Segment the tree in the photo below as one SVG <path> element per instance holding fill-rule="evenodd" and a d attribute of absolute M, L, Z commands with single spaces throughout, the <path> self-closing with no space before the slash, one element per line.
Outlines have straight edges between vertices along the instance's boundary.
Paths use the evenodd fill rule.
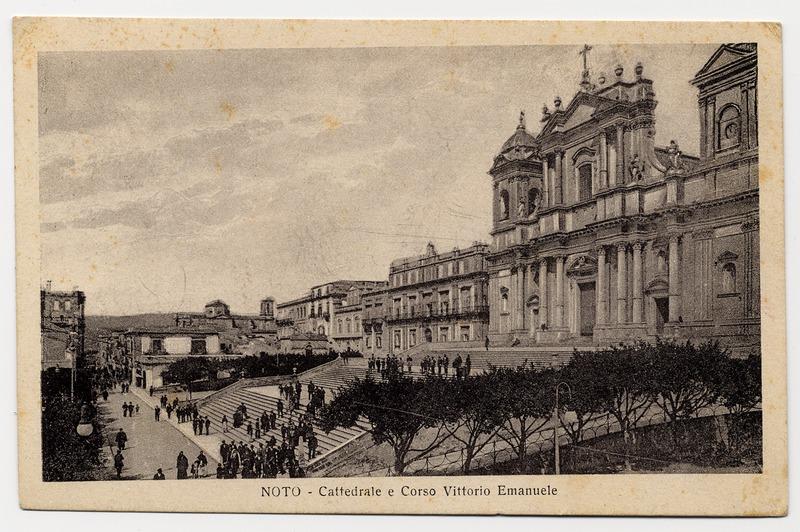
<path fill-rule="evenodd" d="M 584 353 L 576 352 L 569 364 L 559 371 L 557 378 L 559 382 L 566 382 L 569 387 L 569 393 L 560 396 L 559 421 L 572 442 L 573 445 L 577 445 L 582 441 L 584 430 L 591 420 L 604 411 L 602 397 L 603 393 L 596 376 L 598 369 L 597 364 L 593 357 L 594 353 Z M 574 413 L 574 420 L 567 421 L 566 412 Z"/>
<path fill-rule="evenodd" d="M 751 355 L 746 358 L 728 358 L 722 369 L 722 376 L 720 386 L 720 394 L 722 402 L 732 413 L 739 414 L 753 410 L 761 401 L 762 387 L 761 376 L 761 356 Z"/>
<path fill-rule="evenodd" d="M 500 410 L 498 411 L 499 437 L 511 446 L 519 461 L 524 466 L 529 439 L 551 421 L 554 404 L 554 372 L 550 370 L 539 371 L 531 365 L 524 365 L 515 369 L 506 368 L 494 370 L 498 373 L 499 398 Z"/>
<path fill-rule="evenodd" d="M 728 408 L 731 414 L 731 433 L 730 438 L 727 433 L 725 418 L 718 418 L 723 434 L 721 439 L 726 446 L 733 442 L 733 450 L 738 452 L 746 438 L 748 421 L 743 414 L 755 409 L 762 400 L 762 387 L 761 356 L 751 355 L 745 359 L 737 358 L 729 358 L 723 366 L 720 388 L 720 397 L 723 405 Z"/>
<path fill-rule="evenodd" d="M 441 415 L 445 399 L 444 388 L 438 380 L 430 379 L 424 381 L 393 375 L 389 378 L 377 382 L 369 378 L 364 380 L 356 379 L 340 390 L 329 404 L 323 407 L 320 413 L 322 430 L 329 432 L 338 426 L 350 427 L 365 419 L 375 444 L 389 443 L 394 452 L 394 473 L 402 476 L 408 464 L 426 456 L 439 447 L 449 435 L 445 427 L 445 421 Z M 415 441 L 423 429 L 434 428 L 435 434 L 414 448 Z"/>
<path fill-rule="evenodd" d="M 464 459 L 462 470 L 465 474 L 469 473 L 473 460 L 495 437 L 500 429 L 498 422 L 498 413 L 502 411 L 502 399 L 501 391 L 503 382 L 502 373 L 492 369 L 492 371 L 461 380 L 447 381 L 445 393 L 447 398 L 445 409 L 445 417 L 451 422 L 447 425 L 450 436 L 464 445 Z"/>
<path fill-rule="evenodd" d="M 200 357 L 192 356 L 183 358 L 171 363 L 161 374 L 164 381 L 170 383 L 176 383 L 184 385 L 188 390 L 190 400 L 191 398 L 191 384 L 195 381 L 209 379 L 216 376 L 216 371 L 217 367 L 215 362 L 205 357 Z"/>
<path fill-rule="evenodd" d="M 630 456 L 634 429 L 653 403 L 654 396 L 650 381 L 647 354 L 648 344 L 643 341 L 630 345 L 621 345 L 596 352 L 577 355 L 583 357 L 591 357 L 591 363 L 595 364 L 596 389 L 604 409 L 618 422 L 625 446 L 625 468 L 631 469 Z"/>
<path fill-rule="evenodd" d="M 43 387 L 42 422 L 42 472 L 44 481 L 58 481 L 91 480 L 96 478 L 96 469 L 104 465 L 101 450 L 103 445 L 102 424 L 97 417 L 93 416 L 94 429 L 92 434 L 85 438 L 78 436 L 76 429 L 80 419 L 81 406 L 77 401 L 71 401 L 66 394 L 47 395 Z"/>

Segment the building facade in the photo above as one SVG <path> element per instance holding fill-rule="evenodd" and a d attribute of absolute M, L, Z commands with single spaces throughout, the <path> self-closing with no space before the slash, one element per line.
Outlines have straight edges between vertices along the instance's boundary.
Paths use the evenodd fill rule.
<path fill-rule="evenodd" d="M 365 338 L 364 343 L 377 347 L 377 342 L 381 343 L 384 350 L 393 353 L 398 353 L 425 343 L 443 343 L 454 342 L 463 345 L 468 342 L 481 342 L 486 336 L 489 320 L 488 293 L 488 277 L 485 258 L 489 251 L 487 244 L 477 242 L 468 248 L 439 253 L 433 244 L 429 243 L 424 254 L 394 260 L 390 266 L 388 287 L 382 295 L 383 300 L 379 306 L 382 310 L 383 317 L 376 317 L 375 300 L 371 301 L 363 317 Z"/>
<path fill-rule="evenodd" d="M 66 368 L 73 367 L 77 359 L 83 356 L 85 344 L 85 293 L 79 290 L 67 291 L 53 291 L 49 281 L 44 289 L 40 289 L 40 308 L 42 343 L 42 370 L 54 367 Z"/>
<path fill-rule="evenodd" d="M 132 383 L 139 388 L 159 387 L 163 385 L 161 374 L 172 362 L 192 356 L 222 357 L 220 336 L 216 331 L 209 329 L 178 327 L 151 327 L 147 328 L 133 328 L 120 333 L 127 362 L 125 366 L 132 369 Z"/>
<path fill-rule="evenodd" d="M 367 289 L 361 287 L 353 286 L 348 290 L 348 294 L 336 311 L 336 316 L 331 333 L 333 348 L 340 352 L 349 350 L 363 352 L 364 348 L 362 323 L 363 311 L 362 297 L 375 291 L 374 287 Z"/>
<path fill-rule="evenodd" d="M 334 325 L 337 321 L 337 313 L 353 287 L 363 293 L 385 287 L 385 281 L 340 280 L 315 286 L 306 294 L 299 298 L 286 302 L 277 305 L 277 314 L 278 336 L 280 340 L 301 333 L 313 333 L 325 336 L 330 343 L 334 341 Z"/>
<path fill-rule="evenodd" d="M 260 302 L 260 311 L 258 315 L 252 314 L 232 314 L 228 305 L 223 300 L 215 300 L 206 304 L 202 313 L 178 313 L 175 317 L 175 325 L 180 328 L 188 329 L 197 328 L 214 330 L 219 333 L 222 351 L 230 353 L 237 351 L 255 340 L 262 340 L 268 343 L 276 343 L 278 335 L 278 329 L 274 313 L 275 309 L 275 298 L 267 297 Z"/>
<path fill-rule="evenodd" d="M 628 339 L 662 336 L 697 339 L 713 337 L 738 350 L 757 350 L 760 341 L 759 300 L 757 57 L 755 44 L 723 44 L 691 81 L 698 91 L 700 122 L 699 157 L 685 155 L 674 141 L 663 147 L 655 145 L 655 83 L 644 76 L 644 67 L 638 63 L 630 77 L 619 64 L 610 80 L 601 74 L 594 82 L 584 70 L 579 91 L 566 106 L 556 97 L 553 109 L 543 108 L 541 131 L 535 136 L 528 132 L 523 114 L 514 134 L 504 143 L 490 170 L 493 187 L 493 221 L 491 250 L 486 257 L 489 273 L 490 339 L 495 345 L 568 343 L 601 345 Z"/>

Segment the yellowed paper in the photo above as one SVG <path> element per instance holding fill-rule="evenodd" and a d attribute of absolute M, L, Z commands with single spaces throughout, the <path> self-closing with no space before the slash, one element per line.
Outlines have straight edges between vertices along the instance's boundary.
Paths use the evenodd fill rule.
<path fill-rule="evenodd" d="M 637 515 L 784 515 L 787 511 L 787 456 L 781 28 L 775 23 L 669 22 L 302 21 L 22 18 L 14 20 L 14 72 L 20 505 L 29 509 L 298 513 Z M 596 354 L 612 345 L 658 338 L 687 341 L 719 340 L 735 359 L 759 356 L 762 388 L 757 406 L 759 459 L 726 461 L 727 450 L 706 464 L 669 454 L 630 454 L 644 443 L 623 441 L 610 413 L 573 449 L 564 431 L 556 445 L 564 454 L 555 462 L 550 414 L 542 414 L 531 449 L 516 466 L 502 424 L 488 430 L 469 476 L 462 447 L 444 437 L 442 447 L 397 466 L 388 443 L 375 441 L 369 421 L 324 432 L 307 387 L 315 378 L 326 405 L 355 375 L 387 382 L 396 371 L 419 382 L 479 382 L 475 375 L 498 366 L 566 367 L 576 350 Z M 49 370 L 76 397 L 74 362 L 90 350 L 110 368 L 115 348 L 127 353 L 114 368 L 130 371 L 97 406 L 104 421 L 102 464 L 75 482 L 44 480 L 42 376 Z M 214 478 L 222 441 L 248 439 L 255 449 L 307 412 L 320 446 L 313 458 L 305 435 L 296 448 L 305 478 Z M 219 361 L 323 356 L 354 353 L 276 377 L 222 371 L 207 379 L 230 387 L 189 397 L 162 374 L 176 359 L 206 354 Z M 717 399 L 691 413 L 711 443 L 730 449 L 729 409 Z M 294 400 L 277 386 L 300 382 L 301 406 L 270 429 L 242 432 L 278 401 Z M 669 423 L 651 400 L 633 437 L 657 443 L 669 435 Z M 177 480 L 173 449 L 209 457 L 195 479 Z M 206 435 L 171 411 L 172 400 L 199 407 Z M 239 400 L 252 402 L 241 426 L 229 433 Z M 574 390 L 555 381 L 554 395 L 570 405 Z M 423 440 L 451 427 L 450 422 L 426 427 Z M 113 462 L 119 448 L 126 460 L 116 481 Z M 168 317 L 166 326 L 141 318 L 149 313 Z M 126 449 L 115 436 L 123 426 L 130 442 Z M 167 480 L 149 482 L 160 465 Z M 82 413 L 75 430 L 93 422 Z M 408 403 L 386 408 L 407 414 Z"/>

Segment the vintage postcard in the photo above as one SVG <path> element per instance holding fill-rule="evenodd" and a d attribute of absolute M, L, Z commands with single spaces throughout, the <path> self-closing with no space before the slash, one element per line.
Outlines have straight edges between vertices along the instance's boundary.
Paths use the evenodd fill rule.
<path fill-rule="evenodd" d="M 155 20 L 23 18 L 14 21 L 20 505 L 31 509 L 301 513 L 694 515 L 784 515 L 787 511 L 787 468 L 781 28 L 775 23 Z"/>

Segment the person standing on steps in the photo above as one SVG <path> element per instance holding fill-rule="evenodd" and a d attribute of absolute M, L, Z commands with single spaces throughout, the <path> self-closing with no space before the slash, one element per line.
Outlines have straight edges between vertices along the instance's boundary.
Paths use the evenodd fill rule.
<path fill-rule="evenodd" d="M 207 416 L 205 416 L 204 424 L 205 424 L 206 435 L 209 435 L 210 431 L 210 427 L 211 423 L 209 417 Z"/>
<path fill-rule="evenodd" d="M 156 473 L 153 478 L 153 480 L 165 480 L 165 476 L 161 468 L 158 468 Z"/>
<path fill-rule="evenodd" d="M 221 422 L 223 433 L 227 433 L 228 431 L 228 421 L 227 416 L 223 414 L 221 421 Z"/>

